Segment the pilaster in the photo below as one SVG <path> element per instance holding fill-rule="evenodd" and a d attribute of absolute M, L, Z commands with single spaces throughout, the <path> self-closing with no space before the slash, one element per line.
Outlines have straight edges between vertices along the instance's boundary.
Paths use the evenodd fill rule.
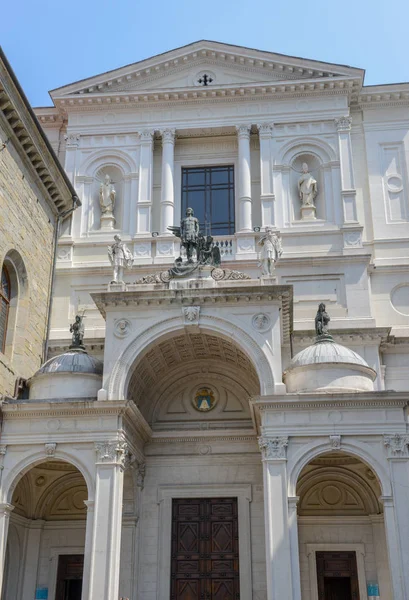
<path fill-rule="evenodd" d="M 154 130 L 145 130 L 140 133 L 140 155 L 139 178 L 138 200 L 137 207 L 137 224 L 136 235 L 141 234 L 151 233 L 151 215 L 152 205 L 153 183 L 153 154 Z"/>
<path fill-rule="evenodd" d="M 118 597 L 119 579 L 122 509 L 123 487 L 123 475 L 127 451 L 127 444 L 122 440 L 109 440 L 95 443 L 96 457 L 96 480 L 94 514 L 94 523 L 92 527 L 92 539 L 89 582 L 89 600 L 111 600 Z M 86 537 L 90 535 L 88 529 Z"/>
<path fill-rule="evenodd" d="M 341 192 L 343 204 L 343 212 L 344 224 L 353 223 L 357 224 L 357 217 L 356 194 L 354 175 L 351 136 L 351 131 L 352 117 L 345 116 L 334 120 L 338 134 L 338 140 L 340 164 L 341 188 Z"/>
<path fill-rule="evenodd" d="M 273 178 L 273 157 L 272 146 L 274 127 L 272 123 L 263 123 L 257 125 L 259 133 L 260 151 L 260 184 L 261 192 L 260 196 L 261 204 L 261 226 L 264 228 L 269 225 L 275 226 L 275 200 Z"/>
<path fill-rule="evenodd" d="M 41 539 L 45 521 L 38 519 L 30 522 L 27 528 L 27 533 L 25 543 L 26 547 L 25 556 L 23 576 L 22 598 L 35 598 L 38 566 L 40 551 Z"/>
<path fill-rule="evenodd" d="M 409 508 L 407 497 L 409 486 L 409 435 L 396 433 L 389 435 L 384 435 L 384 443 L 387 453 L 393 497 L 381 497 L 384 507 L 384 514 L 389 556 L 393 594 L 394 600 L 401 600 L 409 598 L 409 572 L 408 568 L 409 544 Z"/>
<path fill-rule="evenodd" d="M 294 595 L 300 587 L 299 578 L 299 569 L 293 574 L 294 558 L 290 555 L 297 536 L 294 532 L 294 506 L 291 507 L 292 517 L 292 534 L 290 539 L 289 505 L 287 491 L 287 456 L 288 437 L 284 436 L 260 437 L 258 441 L 262 455 L 263 467 L 265 517 L 266 545 L 267 591 L 267 600 L 292 600 L 300 597 Z"/>
<path fill-rule="evenodd" d="M 0 506 L 0 590 L 2 590 L 4 575 L 5 558 L 7 543 L 7 539 L 9 523 L 10 515 L 15 506 L 8 503 L 2 503 Z"/>

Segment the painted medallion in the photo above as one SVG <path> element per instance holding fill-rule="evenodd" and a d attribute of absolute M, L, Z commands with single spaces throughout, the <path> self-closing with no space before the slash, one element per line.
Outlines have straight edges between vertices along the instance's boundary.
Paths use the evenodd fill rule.
<path fill-rule="evenodd" d="M 211 389 L 207 387 L 202 388 L 198 389 L 194 398 L 193 404 L 196 409 L 202 412 L 207 412 L 213 409 L 216 403 L 216 401 L 214 393 Z"/>

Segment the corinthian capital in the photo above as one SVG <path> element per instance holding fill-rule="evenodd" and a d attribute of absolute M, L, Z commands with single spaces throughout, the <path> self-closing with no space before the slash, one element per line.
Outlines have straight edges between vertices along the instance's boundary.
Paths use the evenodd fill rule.
<path fill-rule="evenodd" d="M 287 448 L 288 444 L 288 436 L 277 436 L 272 438 L 262 437 L 258 438 L 259 447 L 262 453 L 263 460 L 269 460 L 286 459 Z"/>
<path fill-rule="evenodd" d="M 351 130 L 352 118 L 348 116 L 344 116 L 339 118 L 335 119 L 335 124 L 338 132 L 346 131 L 350 131 Z"/>
<path fill-rule="evenodd" d="M 250 135 L 251 125 L 246 124 L 236 125 L 236 129 L 238 136 L 238 137 L 242 137 L 249 138 Z"/>
<path fill-rule="evenodd" d="M 260 123 L 262 124 L 257 124 L 257 127 L 259 132 L 259 136 L 262 137 L 272 137 L 274 128 L 274 125 L 271 123 Z"/>
<path fill-rule="evenodd" d="M 165 129 L 160 131 L 162 138 L 162 143 L 174 143 L 175 139 L 175 129 L 172 129 L 168 128 L 170 129 Z"/>
<path fill-rule="evenodd" d="M 141 142 L 147 142 L 151 143 L 153 141 L 154 131 L 155 130 L 144 130 L 140 132 L 140 138 Z"/>
<path fill-rule="evenodd" d="M 80 135 L 78 134 L 68 134 L 64 136 L 64 138 L 66 143 L 66 147 L 69 148 L 75 148 L 79 146 L 80 140 Z"/>
<path fill-rule="evenodd" d="M 123 467 L 125 467 L 126 457 L 127 459 L 128 450 L 127 443 L 121 440 L 108 440 L 110 441 L 95 442 L 95 447 L 97 458 L 97 462 L 102 463 L 112 463 L 119 464 Z"/>
<path fill-rule="evenodd" d="M 396 433 L 389 435 L 384 435 L 384 444 L 388 451 L 388 458 L 408 458 L 409 435 Z"/>

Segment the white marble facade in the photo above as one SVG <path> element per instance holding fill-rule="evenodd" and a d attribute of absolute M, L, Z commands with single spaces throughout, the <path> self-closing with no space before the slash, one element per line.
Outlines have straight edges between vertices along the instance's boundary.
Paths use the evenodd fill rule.
<path fill-rule="evenodd" d="M 170 600 L 172 498 L 238 498 L 240 596 L 242 600 L 321 600 L 316 568 L 316 552 L 355 552 L 359 600 L 377 596 L 384 600 L 409 599 L 409 434 L 406 415 L 409 385 L 409 84 L 363 86 L 363 70 L 217 43 L 203 41 L 52 91 L 53 107 L 35 111 L 83 202 L 63 228 L 59 242 L 49 356 L 65 353 L 70 343 L 68 324 L 83 311 L 88 352 L 104 362 L 98 397 L 80 392 L 90 388 L 77 374 L 60 374 L 58 382 L 37 378 L 29 401 L 3 406 L 0 532 L 0 556 L 4 569 L 3 600 L 60 599 L 56 588 L 58 556 L 84 554 L 82 600 Z M 217 237 L 224 268 L 247 272 L 252 278 L 244 281 L 186 283 L 178 287 L 135 284 L 143 276 L 169 268 L 179 252 L 179 243 L 166 227 L 179 224 L 182 208 L 182 167 L 234 166 L 235 233 Z M 285 389 L 294 354 L 314 344 L 313 321 L 320 301 L 325 301 L 335 342 L 355 351 L 365 362 L 367 391 L 321 388 L 308 372 L 309 390 Z M 133 268 L 125 272 L 125 286 L 107 287 L 113 276 L 106 250 L 118 233 L 133 253 Z M 268 227 L 281 235 L 283 252 L 271 277 L 261 277 L 259 241 Z M 316 183 L 313 217 L 302 215 L 298 184 L 305 162 Z M 101 229 L 99 190 L 106 174 L 115 188 L 114 221 Z M 195 392 L 207 386 L 214 391 L 214 409 L 200 413 L 194 405 Z M 324 366 L 320 372 L 338 380 L 339 373 Z M 68 465 L 56 485 L 54 475 L 62 464 Z M 12 556 L 21 556 L 18 569 L 11 568 Z"/>

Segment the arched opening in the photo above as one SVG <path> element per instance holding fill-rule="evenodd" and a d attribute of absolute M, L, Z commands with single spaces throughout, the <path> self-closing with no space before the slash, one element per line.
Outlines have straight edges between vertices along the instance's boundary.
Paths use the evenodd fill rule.
<path fill-rule="evenodd" d="M 245 352 L 231 339 L 198 330 L 190 332 L 180 330 L 161 338 L 151 344 L 135 362 L 129 371 L 126 397 L 134 401 L 149 424 L 156 429 L 173 429 L 186 426 L 189 421 L 192 427 L 200 427 L 205 420 L 210 428 L 223 422 L 225 426 L 242 428 L 251 427 L 251 420 L 248 402 L 249 397 L 260 393 L 260 383 L 255 367 Z"/>
<path fill-rule="evenodd" d="M 383 513 L 381 484 L 372 468 L 356 456 L 345 452 L 335 451 L 314 457 L 302 470 L 297 481 L 299 552 L 303 600 L 315 600 L 335 597 L 344 600 L 367 597 L 367 589 L 379 589 L 381 598 L 392 599 L 392 594 Z"/>
<path fill-rule="evenodd" d="M 11 514 L 6 551 L 3 600 L 14 598 L 52 598 L 56 600 L 81 600 L 87 509 L 84 501 L 89 497 L 86 482 L 83 476 L 75 466 L 65 461 L 52 459 L 35 465 L 25 472 L 19 480 L 13 492 L 11 503 L 14 508 Z"/>
<path fill-rule="evenodd" d="M 0 310 L 0 349 L 11 361 L 17 349 L 14 341 L 19 338 L 24 339 L 28 316 L 28 305 L 25 301 L 28 294 L 27 273 L 22 257 L 17 251 L 13 249 L 6 254 L 3 262 L 1 275 Z"/>

